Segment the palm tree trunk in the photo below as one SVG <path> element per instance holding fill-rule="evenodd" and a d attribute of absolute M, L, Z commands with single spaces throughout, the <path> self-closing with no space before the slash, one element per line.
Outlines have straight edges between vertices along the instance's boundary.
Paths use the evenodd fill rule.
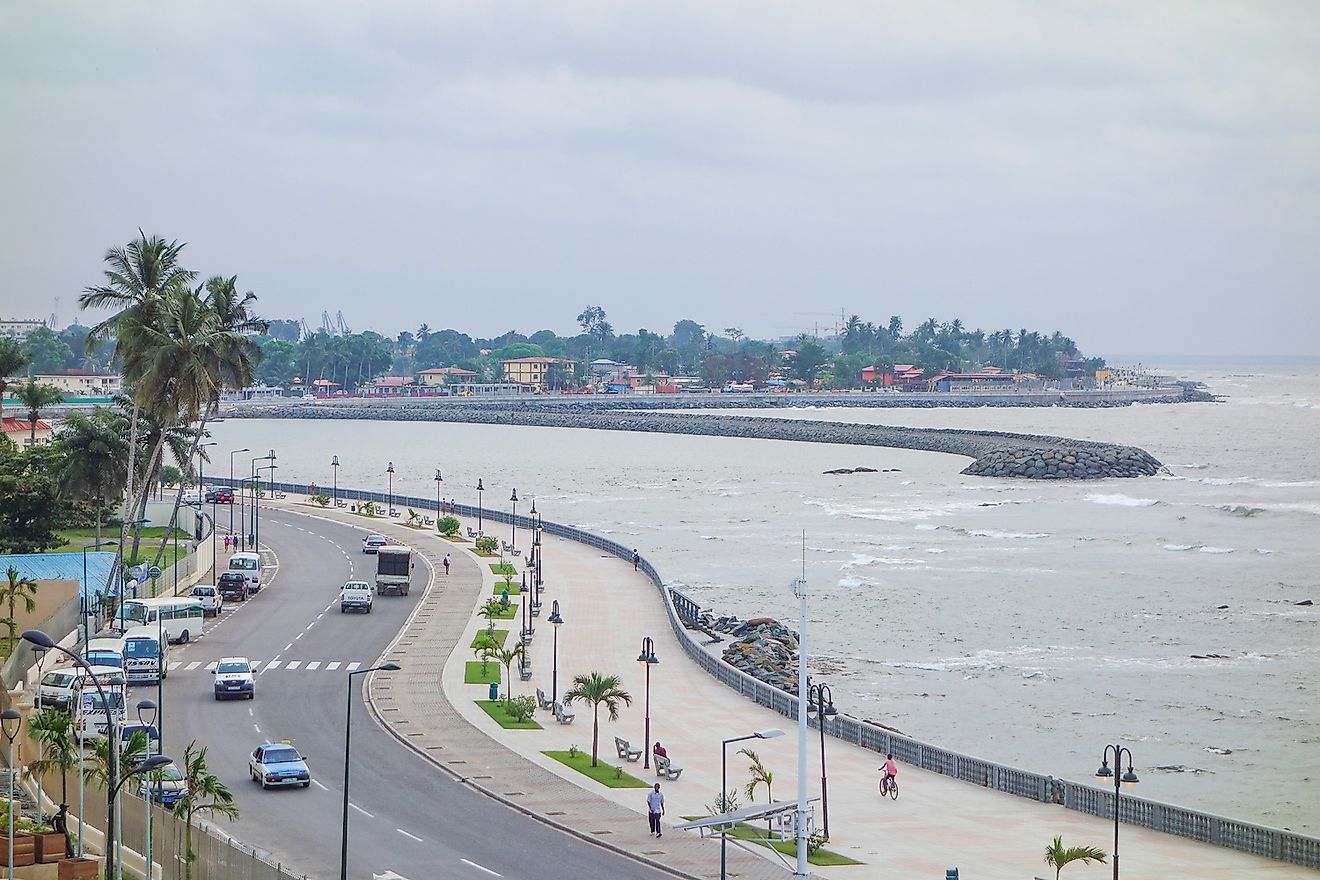
<path fill-rule="evenodd" d="M 598 729 L 599 725 L 598 718 L 598 705 L 593 705 L 593 727 L 592 750 L 592 767 L 598 766 Z"/>
<path fill-rule="evenodd" d="M 30 441 L 31 445 L 35 445 L 36 441 L 36 429 L 39 411 L 34 409 L 29 411 L 30 421 L 30 430 L 31 428 Z"/>
<path fill-rule="evenodd" d="M 177 528 L 177 516 L 181 503 L 183 489 L 182 484 L 186 479 L 188 470 L 200 444 L 200 440 L 203 435 L 208 414 L 204 411 L 197 430 L 193 437 L 192 443 L 189 451 L 188 464 L 181 468 L 184 475 L 180 480 L 180 484 L 169 523 L 171 528 L 163 535 L 161 543 L 157 550 L 153 565 L 159 565 L 172 534 L 173 530 Z"/>

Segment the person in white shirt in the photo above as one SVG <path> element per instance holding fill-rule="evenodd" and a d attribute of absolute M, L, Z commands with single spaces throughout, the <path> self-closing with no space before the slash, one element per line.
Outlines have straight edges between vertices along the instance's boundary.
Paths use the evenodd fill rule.
<path fill-rule="evenodd" d="M 652 791 L 648 792 L 647 799 L 650 833 L 657 838 L 662 836 L 661 825 L 661 818 L 664 813 L 664 797 L 660 790 L 660 783 L 655 783 Z"/>

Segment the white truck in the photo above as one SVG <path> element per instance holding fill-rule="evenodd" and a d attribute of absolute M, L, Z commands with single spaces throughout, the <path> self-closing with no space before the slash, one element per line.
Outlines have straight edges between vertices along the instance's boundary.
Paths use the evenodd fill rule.
<path fill-rule="evenodd" d="M 376 595 L 385 595 L 392 592 L 402 596 L 408 595 L 413 565 L 410 548 L 397 545 L 387 545 L 379 548 L 377 552 L 377 572 L 375 578 Z"/>

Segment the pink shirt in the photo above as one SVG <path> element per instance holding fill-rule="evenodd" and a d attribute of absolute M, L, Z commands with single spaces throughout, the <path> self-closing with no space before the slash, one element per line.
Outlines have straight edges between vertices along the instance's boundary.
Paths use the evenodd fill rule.
<path fill-rule="evenodd" d="M 886 775 L 891 776 L 896 776 L 897 772 L 897 767 L 895 762 L 891 759 L 887 759 L 884 765 Z"/>

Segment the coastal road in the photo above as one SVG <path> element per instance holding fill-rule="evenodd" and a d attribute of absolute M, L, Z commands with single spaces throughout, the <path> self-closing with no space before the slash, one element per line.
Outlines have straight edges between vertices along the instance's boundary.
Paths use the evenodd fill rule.
<path fill-rule="evenodd" d="M 373 666 L 411 612 L 431 574 L 419 563 L 409 597 L 377 596 L 372 614 L 342 614 L 338 607 L 338 589 L 348 579 L 372 580 L 376 557 L 360 553 L 365 530 L 294 513 L 262 511 L 262 537 L 279 568 L 259 595 L 227 612 L 196 642 L 172 651 L 170 673 L 164 687 L 164 753 L 180 758 L 190 740 L 209 747 L 208 765 L 233 790 L 242 814 L 237 822 L 216 821 L 228 834 L 317 879 L 338 877 L 339 868 L 347 670 Z M 355 687 L 353 718 L 349 877 L 363 880 L 392 871 L 406 880 L 504 877 L 543 880 L 658 880 L 672 876 L 579 840 L 516 812 L 454 780 L 405 747 L 372 720 Z M 247 758 L 260 741 L 290 739 L 306 757 L 314 780 L 311 787 L 263 791 L 248 775 Z M 244 656 L 258 665 L 255 700 L 215 702 L 209 665 L 226 656 Z M 156 692 L 152 686 L 131 694 L 130 705 Z"/>

